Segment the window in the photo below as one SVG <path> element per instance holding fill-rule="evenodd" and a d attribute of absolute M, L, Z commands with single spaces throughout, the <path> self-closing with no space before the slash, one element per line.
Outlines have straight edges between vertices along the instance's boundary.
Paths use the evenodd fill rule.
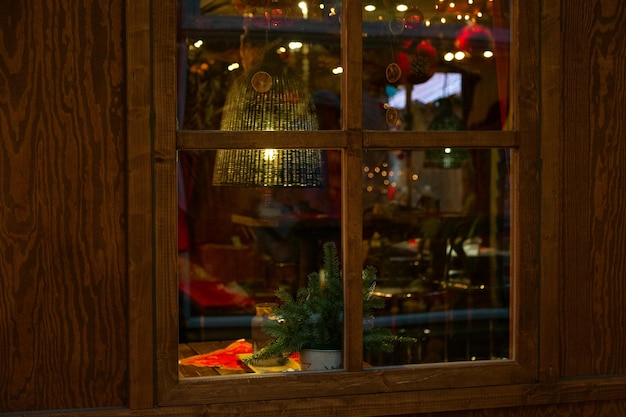
<path fill-rule="evenodd" d="M 522 329 L 533 340 L 531 321 L 519 322 L 514 301 L 528 296 L 529 289 L 518 284 L 525 271 L 516 244 L 523 238 L 518 212 L 533 208 L 517 201 L 519 172 L 524 166 L 517 125 L 517 87 L 511 69 L 511 26 L 516 15 L 509 2 L 496 0 L 451 2 L 424 0 L 405 5 L 375 2 L 242 2 L 180 1 L 179 20 L 158 16 L 169 30 L 178 29 L 176 67 L 170 56 L 163 80 L 177 80 L 177 106 L 163 104 L 160 111 L 176 112 L 178 126 L 170 125 L 162 141 L 169 171 L 157 172 L 157 195 L 164 224 L 157 224 L 157 257 L 163 265 L 157 269 L 157 303 L 168 308 L 157 312 L 159 359 L 159 402 L 165 404 L 214 403 L 375 393 L 384 379 L 387 392 L 502 384 L 532 380 L 532 354 L 523 352 L 517 336 Z M 275 292 L 278 287 L 294 296 L 321 267 L 325 246 L 330 241 L 338 248 L 342 284 L 341 361 L 331 379 L 326 372 L 302 372 L 300 351 L 283 364 L 241 363 L 264 339 L 255 322 L 284 320 L 271 311 L 282 304 Z M 384 300 L 384 307 L 375 310 L 373 321 L 363 315 L 363 269 L 376 267 L 376 286 L 366 295 Z M 367 333 L 372 327 L 402 338 L 387 352 L 367 349 Z M 264 388 L 237 395 L 249 383 L 263 384 Z M 176 166 L 176 183 L 167 175 Z"/>

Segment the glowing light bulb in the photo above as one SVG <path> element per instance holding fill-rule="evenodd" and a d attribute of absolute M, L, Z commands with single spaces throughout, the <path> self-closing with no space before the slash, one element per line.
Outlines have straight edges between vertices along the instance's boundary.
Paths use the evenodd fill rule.
<path fill-rule="evenodd" d="M 264 156 L 263 154 L 264 159 L 268 161 L 272 161 L 275 159 L 276 155 L 276 150 L 274 149 L 265 149 L 264 152 Z"/>

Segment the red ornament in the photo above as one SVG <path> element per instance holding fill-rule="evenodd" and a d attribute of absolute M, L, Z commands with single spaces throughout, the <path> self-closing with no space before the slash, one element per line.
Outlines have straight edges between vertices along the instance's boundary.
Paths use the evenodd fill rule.
<path fill-rule="evenodd" d="M 409 11 L 408 17 L 404 18 L 404 25 L 406 29 L 410 30 L 414 30 L 420 28 L 423 22 L 424 18 L 423 13 L 418 9 L 413 9 Z"/>
<path fill-rule="evenodd" d="M 439 65 L 439 59 L 437 51 L 427 40 L 422 40 L 413 50 L 414 41 L 409 41 L 404 44 L 403 48 L 406 52 L 399 52 L 396 56 L 396 61 L 402 72 L 403 77 L 405 77 L 406 81 L 412 84 L 418 84 L 423 83 L 432 77 Z"/>
<path fill-rule="evenodd" d="M 481 57 L 486 50 L 494 51 L 494 40 L 492 32 L 488 28 L 474 24 L 470 24 L 461 29 L 455 40 L 455 46 L 457 50 L 462 51 L 468 54 L 472 57 Z"/>

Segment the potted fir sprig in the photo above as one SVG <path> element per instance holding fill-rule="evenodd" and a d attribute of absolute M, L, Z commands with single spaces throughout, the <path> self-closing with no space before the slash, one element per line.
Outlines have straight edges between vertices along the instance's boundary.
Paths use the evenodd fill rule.
<path fill-rule="evenodd" d="M 269 344 L 246 359 L 247 363 L 253 364 L 255 360 L 277 357 L 287 358 L 292 353 L 299 352 L 301 356 L 310 349 L 323 350 L 331 350 L 339 353 L 340 359 L 343 334 L 343 289 L 340 264 L 335 243 L 329 242 L 323 245 L 323 271 L 309 273 L 307 286 L 298 290 L 295 297 L 284 287 L 275 292 L 281 302 L 275 311 L 276 320 L 269 320 L 264 323 L 263 330 L 273 338 Z M 393 335 L 389 329 L 375 327 L 373 311 L 384 307 L 384 298 L 372 296 L 376 283 L 376 270 L 372 267 L 367 267 L 362 271 L 363 287 L 363 305 L 364 327 L 363 339 L 365 348 L 374 351 L 392 352 L 397 343 L 415 343 L 417 339 Z"/>

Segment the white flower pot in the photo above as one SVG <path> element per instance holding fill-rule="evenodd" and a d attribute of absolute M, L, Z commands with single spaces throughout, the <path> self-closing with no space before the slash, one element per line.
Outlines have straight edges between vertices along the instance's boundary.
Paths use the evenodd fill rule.
<path fill-rule="evenodd" d="M 306 371 L 318 371 L 342 369 L 342 363 L 343 357 L 342 350 L 333 350 L 311 349 L 303 349 L 300 353 L 300 362 L 301 370 Z"/>

